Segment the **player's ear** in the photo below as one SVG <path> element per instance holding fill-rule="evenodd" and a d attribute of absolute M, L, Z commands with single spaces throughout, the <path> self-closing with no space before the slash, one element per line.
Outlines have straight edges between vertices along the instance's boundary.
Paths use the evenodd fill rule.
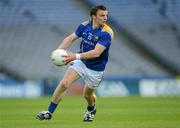
<path fill-rule="evenodd" d="M 92 15 L 92 19 L 95 19 L 96 16 L 94 15 Z"/>

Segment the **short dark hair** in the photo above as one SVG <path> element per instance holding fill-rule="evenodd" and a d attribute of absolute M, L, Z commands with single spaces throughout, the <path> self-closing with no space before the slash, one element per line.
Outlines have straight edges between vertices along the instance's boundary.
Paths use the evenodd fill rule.
<path fill-rule="evenodd" d="M 106 11 L 107 10 L 105 6 L 103 5 L 99 5 L 92 7 L 90 11 L 90 16 L 95 15 L 96 15 L 98 10 L 102 10 Z"/>

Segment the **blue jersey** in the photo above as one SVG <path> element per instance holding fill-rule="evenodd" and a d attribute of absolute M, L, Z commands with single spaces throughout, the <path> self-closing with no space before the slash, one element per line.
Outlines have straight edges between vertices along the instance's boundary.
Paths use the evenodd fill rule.
<path fill-rule="evenodd" d="M 111 28 L 108 25 L 104 24 L 104 25 L 94 29 L 93 30 L 92 21 L 86 21 L 80 24 L 75 32 L 75 33 L 77 36 L 82 38 L 81 44 L 80 47 L 80 53 L 87 52 L 94 49 L 97 43 L 104 46 L 105 48 L 105 49 L 101 55 L 99 57 L 87 60 L 82 60 L 84 64 L 85 64 L 87 68 L 97 71 L 104 71 L 106 65 L 108 61 L 108 57 L 109 53 L 108 53 L 111 43 L 113 36 L 113 32 Z"/>

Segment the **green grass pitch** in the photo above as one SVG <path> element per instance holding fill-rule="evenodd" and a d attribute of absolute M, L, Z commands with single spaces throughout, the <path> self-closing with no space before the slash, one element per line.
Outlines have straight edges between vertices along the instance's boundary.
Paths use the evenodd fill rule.
<path fill-rule="evenodd" d="M 16 99 L 17 98 L 11 99 L 0 99 L 0 128 L 180 128 L 180 97 L 160 97 L 156 98 L 128 97 L 120 97 L 102 98 L 98 97 L 97 104 L 97 114 L 94 122 L 90 123 L 86 123 L 82 122 L 83 115 L 86 107 L 86 102 L 83 97 L 73 96 L 65 96 L 61 103 L 54 114 L 52 120 L 48 121 L 40 121 L 35 119 L 36 113 L 42 110 L 46 110 L 49 103 L 50 99 L 49 97 L 30 99 L 20 99 L 22 98 Z"/>

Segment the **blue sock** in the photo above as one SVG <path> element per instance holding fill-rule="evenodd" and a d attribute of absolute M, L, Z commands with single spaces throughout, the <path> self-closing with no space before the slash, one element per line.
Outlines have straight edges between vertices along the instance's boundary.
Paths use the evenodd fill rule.
<path fill-rule="evenodd" d="M 87 110 L 89 111 L 93 111 L 95 108 L 95 104 L 91 106 L 89 105 L 88 104 Z"/>
<path fill-rule="evenodd" d="M 56 104 L 52 102 L 51 102 L 48 108 L 48 111 L 52 113 L 54 112 L 57 106 L 57 104 Z"/>

